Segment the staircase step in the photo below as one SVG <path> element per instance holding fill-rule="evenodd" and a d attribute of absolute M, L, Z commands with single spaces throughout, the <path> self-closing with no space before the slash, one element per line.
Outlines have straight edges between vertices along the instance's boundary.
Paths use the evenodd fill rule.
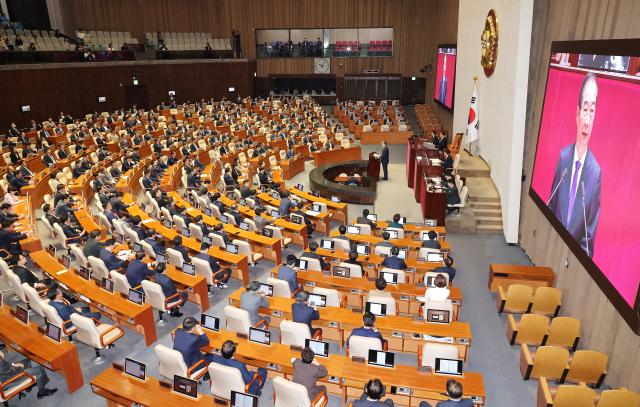
<path fill-rule="evenodd" d="M 486 209 L 497 210 L 501 210 L 501 205 L 497 203 L 495 204 L 480 202 L 482 203 L 473 202 L 470 198 L 469 202 L 469 206 L 472 208 L 477 209 Z"/>
<path fill-rule="evenodd" d="M 475 208 L 472 208 L 473 212 L 476 217 L 482 217 L 500 219 L 502 218 L 502 214 L 501 210 L 494 211 L 490 210 L 479 210 Z"/>
<path fill-rule="evenodd" d="M 460 166 L 457 170 L 457 174 L 461 176 L 462 177 L 468 177 L 466 178 L 475 177 L 489 178 L 490 176 L 490 170 L 486 169 L 470 169 L 460 168 Z"/>
<path fill-rule="evenodd" d="M 498 197 L 475 196 L 470 195 L 469 199 L 473 202 L 493 203 L 500 203 L 500 198 Z"/>
<path fill-rule="evenodd" d="M 481 234 L 499 234 L 503 233 L 503 230 L 501 226 L 491 225 L 480 225 L 480 224 L 476 226 L 476 233 Z"/>
<path fill-rule="evenodd" d="M 478 226 L 483 225 L 491 225 L 502 226 L 502 219 L 500 218 L 488 217 L 482 216 L 478 216 L 477 215 L 476 220 Z"/>

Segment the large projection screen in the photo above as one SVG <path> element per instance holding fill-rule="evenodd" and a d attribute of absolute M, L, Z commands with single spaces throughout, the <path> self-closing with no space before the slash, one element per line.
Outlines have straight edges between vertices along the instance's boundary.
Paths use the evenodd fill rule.
<path fill-rule="evenodd" d="M 442 44 L 438 46 L 436 58 L 436 70 L 434 92 L 434 100 L 439 104 L 448 110 L 453 110 L 455 79 L 457 49 L 455 44 Z"/>
<path fill-rule="evenodd" d="M 599 41 L 553 42 L 531 186 L 529 194 L 632 329 L 640 334 L 640 192 L 640 131 L 638 126 L 640 95 L 640 40 L 607 40 Z"/>

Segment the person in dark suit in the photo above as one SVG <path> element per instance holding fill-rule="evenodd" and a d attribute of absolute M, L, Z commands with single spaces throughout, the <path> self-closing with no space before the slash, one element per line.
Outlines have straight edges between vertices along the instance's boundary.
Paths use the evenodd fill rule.
<path fill-rule="evenodd" d="M 438 94 L 438 101 L 446 106 L 447 88 L 448 82 L 446 74 L 447 68 L 447 58 L 446 53 L 443 57 L 443 63 L 442 74 L 441 79 L 439 83 Z"/>
<path fill-rule="evenodd" d="M 443 151 L 447 148 L 448 144 L 448 136 L 446 132 L 447 131 L 442 131 L 442 136 L 439 141 L 438 148 L 439 150 Z"/>
<path fill-rule="evenodd" d="M 346 226 L 342 225 L 340 225 L 338 229 L 339 233 L 339 235 L 334 237 L 334 239 L 337 239 L 346 240 L 350 246 L 351 244 L 351 239 L 347 236 L 346 235 Z"/>
<path fill-rule="evenodd" d="M 6 179 L 9 184 L 10 185 L 15 187 L 19 189 L 27 185 L 29 185 L 29 181 L 25 180 L 21 173 L 20 173 L 12 168 L 9 168 L 9 169 L 6 174 Z"/>
<path fill-rule="evenodd" d="M 319 319 L 319 312 L 313 307 L 308 305 L 309 295 L 307 291 L 300 291 L 296 296 L 296 302 L 292 304 L 292 318 L 294 322 L 303 323 L 309 327 L 309 331 L 313 337 L 321 335 L 323 331 L 319 328 L 312 328 L 311 322 Z"/>
<path fill-rule="evenodd" d="M 240 298 L 240 308 L 245 310 L 249 313 L 251 324 L 255 326 L 261 319 L 263 319 L 268 323 L 270 322 L 270 317 L 266 316 L 263 318 L 259 315 L 259 308 L 269 308 L 269 301 L 265 298 L 263 293 L 257 293 L 261 283 L 257 281 L 251 281 L 247 287 L 245 292 L 242 292 Z"/>
<path fill-rule="evenodd" d="M 353 403 L 353 407 L 365 407 L 388 406 L 393 407 L 394 403 L 392 399 L 387 399 L 383 401 L 379 401 L 385 396 L 386 393 L 384 384 L 377 378 L 368 381 L 365 386 L 364 391 L 359 400 L 355 400 Z"/>
<path fill-rule="evenodd" d="M 208 262 L 214 277 L 218 281 L 217 288 L 223 289 L 228 287 L 227 283 L 232 273 L 230 269 L 226 268 L 220 271 L 221 268 L 217 261 L 211 256 L 207 254 L 210 247 L 210 245 L 206 243 L 202 243 L 200 252 L 194 256 L 194 257 Z"/>
<path fill-rule="evenodd" d="M 2 223 L 0 231 L 0 257 L 5 258 L 6 254 L 3 251 L 7 252 L 12 257 L 16 256 L 22 252 L 22 249 L 19 241 L 25 239 L 29 236 L 23 233 L 16 232 L 14 227 L 12 224 L 8 224 Z"/>
<path fill-rule="evenodd" d="M 59 217 L 61 227 L 67 240 L 67 242 L 72 243 L 81 244 L 83 241 L 86 235 L 85 231 L 83 229 L 76 227 L 72 225 L 68 216 L 64 215 Z"/>
<path fill-rule="evenodd" d="M 48 377 L 44 368 L 40 366 L 31 367 L 31 363 L 32 361 L 28 359 L 23 359 L 17 362 L 11 362 L 7 361 L 3 352 L 0 352 L 0 382 L 5 383 L 20 373 L 24 372 L 35 377 L 38 390 L 37 395 L 37 400 L 55 394 L 57 391 L 56 387 L 51 389 L 46 387 L 50 379 Z M 11 388 L 21 383 L 23 381 L 19 379 L 11 383 L 7 383 L 4 387 L 4 391 L 8 393 Z"/>
<path fill-rule="evenodd" d="M 453 159 L 448 148 L 444 148 L 444 155 L 445 155 L 442 166 L 444 172 L 451 171 L 453 168 Z"/>
<path fill-rule="evenodd" d="M 320 263 L 321 269 L 325 270 L 329 268 L 329 265 L 321 255 L 316 252 L 318 248 L 318 243 L 316 242 L 311 242 L 309 245 L 309 252 L 305 252 L 303 253 L 303 257 L 311 258 L 312 259 L 317 259 Z"/>
<path fill-rule="evenodd" d="M 42 160 L 46 167 L 49 167 L 55 164 L 56 160 L 53 156 L 47 152 L 43 155 Z"/>
<path fill-rule="evenodd" d="M 589 73 L 584 77 L 580 92 L 576 117 L 577 129 L 576 143 L 563 147 L 557 164 L 550 193 L 549 208 L 556 216 L 579 244 L 589 257 L 593 257 L 595 236 L 597 229 L 600 211 L 601 181 L 601 169 L 594 155 L 588 147 L 595 119 L 598 91 L 597 79 L 594 73 Z"/>
<path fill-rule="evenodd" d="M 297 261 L 296 255 L 289 254 L 286 259 L 286 263 L 282 264 L 278 269 L 278 273 L 277 278 L 288 282 L 291 292 L 294 292 L 298 287 L 297 273 L 294 267 Z"/>
<path fill-rule="evenodd" d="M 83 248 L 83 254 L 87 257 L 92 256 L 98 258 L 100 253 L 101 244 L 99 238 L 101 234 L 100 230 L 96 229 L 89 233 L 89 237 L 85 244 Z"/>
<path fill-rule="evenodd" d="M 168 299 L 176 295 L 178 292 L 177 288 L 174 282 L 168 277 L 164 273 L 166 269 L 166 265 L 164 263 L 156 264 L 154 279 L 155 283 L 159 284 L 161 288 L 166 299 Z M 188 295 L 187 291 L 181 291 L 180 296 L 181 300 L 180 305 L 171 308 L 170 313 L 171 317 L 180 317 L 183 315 L 180 311 L 180 307 L 184 304 L 187 299 Z M 168 303 L 173 303 L 177 301 L 173 297 Z"/>
<path fill-rule="evenodd" d="M 293 367 L 293 375 L 292 382 L 303 385 L 307 390 L 310 401 L 314 399 L 320 392 L 326 392 L 326 386 L 320 386 L 316 385 L 317 379 L 327 376 L 328 372 L 326 368 L 315 360 L 314 361 L 315 353 L 309 348 L 307 347 L 301 350 L 301 357 L 294 360 L 292 365 Z"/>
<path fill-rule="evenodd" d="M 190 257 L 188 251 L 182 244 L 182 237 L 180 236 L 175 236 L 173 240 L 174 247 L 172 248 L 174 249 L 181 253 L 183 258 L 183 261 L 189 263 L 190 261 Z"/>
<path fill-rule="evenodd" d="M 449 180 L 447 186 L 446 192 L 447 196 L 446 198 L 447 202 L 447 205 L 455 205 L 460 203 L 461 202 L 458 189 L 453 181 L 454 180 Z M 454 209 L 449 209 L 450 212 Z"/>
<path fill-rule="evenodd" d="M 135 259 L 129 262 L 126 269 L 126 277 L 128 282 L 131 287 L 138 287 L 142 281 L 151 277 L 154 273 L 142 260 L 144 259 L 145 255 L 144 251 L 140 251 L 135 254 Z"/>
<path fill-rule="evenodd" d="M 115 270 L 124 266 L 125 262 L 117 258 L 112 252 L 115 246 L 115 239 L 110 239 L 105 243 L 105 247 L 101 248 L 99 257 L 105 264 L 106 268 L 110 271 Z"/>
<path fill-rule="evenodd" d="M 451 285 L 451 283 L 455 277 L 456 273 L 456 269 L 452 266 L 453 264 L 453 258 L 449 256 L 448 256 L 444 258 L 444 266 L 437 267 L 433 269 L 434 274 L 435 273 L 439 273 L 446 274 L 449 276 L 449 281 Z"/>
<path fill-rule="evenodd" d="M 184 319 L 182 326 L 175 331 L 173 349 L 180 352 L 187 367 L 189 368 L 195 365 L 199 360 L 204 359 L 207 365 L 213 361 L 213 355 L 201 352 L 202 347 L 209 345 L 209 339 L 202 329 L 194 317 L 188 317 Z"/>
<path fill-rule="evenodd" d="M 376 318 L 374 314 L 367 312 L 365 312 L 363 316 L 363 327 L 356 328 L 352 330 L 351 334 L 347 340 L 347 347 L 349 344 L 350 338 L 353 336 L 359 336 L 375 338 L 379 339 L 383 345 L 383 349 L 386 349 L 386 341 L 383 337 L 381 333 L 375 328 L 375 320 Z"/>
<path fill-rule="evenodd" d="M 454 379 L 449 379 L 446 383 L 447 396 L 448 395 L 450 400 L 438 402 L 435 407 L 473 407 L 474 405 L 473 400 L 469 398 L 462 398 L 463 394 L 463 389 L 462 384 Z M 422 401 L 419 405 L 419 407 L 432 407 L 428 402 Z"/>
<path fill-rule="evenodd" d="M 356 221 L 356 223 L 361 224 L 367 224 L 371 227 L 372 231 L 376 229 L 376 223 L 367 217 L 370 213 L 368 209 L 363 209 L 362 216 L 358 217 Z"/>
<path fill-rule="evenodd" d="M 426 248 L 430 248 L 439 250 L 441 249 L 441 245 L 439 241 L 437 239 L 437 233 L 432 230 L 427 233 L 429 239 L 423 241 L 421 247 Z"/>
<path fill-rule="evenodd" d="M 242 376 L 244 383 L 246 384 L 250 383 L 254 376 L 254 373 L 248 370 L 245 364 L 233 358 L 236 351 L 236 345 L 232 340 L 227 340 L 222 344 L 221 351 L 221 355 L 213 355 L 213 362 L 238 369 Z M 267 370 L 263 368 L 257 368 L 258 379 L 252 382 L 248 392 L 255 395 L 260 395 L 261 390 L 266 381 Z"/>
<path fill-rule="evenodd" d="M 380 157 L 380 161 L 382 165 L 383 169 L 383 176 L 382 180 L 388 180 L 388 172 L 389 154 L 389 150 L 387 145 L 387 141 L 383 141 L 382 144 L 382 151 Z"/>
<path fill-rule="evenodd" d="M 404 260 L 398 257 L 399 252 L 399 248 L 395 246 L 391 248 L 391 256 L 385 258 L 381 265 L 384 267 L 400 270 L 406 270 L 408 266 L 407 265 Z"/>
<path fill-rule="evenodd" d="M 20 215 L 15 214 L 11 212 L 12 208 L 11 204 L 7 203 L 2 203 L 0 206 L 0 222 L 3 224 L 10 224 L 14 222 L 20 218 Z"/>
<path fill-rule="evenodd" d="M 50 299 L 49 303 L 56 311 L 63 321 L 69 321 L 72 314 L 76 313 L 86 317 L 98 320 L 102 318 L 100 312 L 91 312 L 89 307 L 73 307 L 64 303 L 63 293 L 61 289 L 53 285 L 48 291 L 46 296 Z"/>

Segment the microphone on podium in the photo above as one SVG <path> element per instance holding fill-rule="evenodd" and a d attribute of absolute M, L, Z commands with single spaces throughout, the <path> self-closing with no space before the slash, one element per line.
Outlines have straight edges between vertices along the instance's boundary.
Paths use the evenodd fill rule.
<path fill-rule="evenodd" d="M 550 202 L 553 198 L 555 195 L 559 187 L 562 183 L 565 176 L 569 169 L 565 168 L 562 173 L 559 181 L 552 192 L 552 193 L 546 204 L 546 206 L 549 206 Z"/>
<path fill-rule="evenodd" d="M 581 190 L 581 194 L 583 210 L 583 216 L 585 233 L 586 251 L 588 256 L 590 256 L 589 249 L 589 239 L 587 225 L 586 218 L 585 197 L 585 189 L 584 182 L 583 180 L 580 184 Z"/>

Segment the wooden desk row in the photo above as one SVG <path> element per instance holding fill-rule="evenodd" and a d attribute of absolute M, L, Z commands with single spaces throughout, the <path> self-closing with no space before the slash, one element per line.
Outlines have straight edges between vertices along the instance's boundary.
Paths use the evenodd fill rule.
<path fill-rule="evenodd" d="M 340 222 L 344 224 L 347 222 L 348 216 L 348 207 L 346 203 L 338 202 L 338 203 L 322 197 L 317 197 L 308 192 L 300 190 L 296 187 L 292 187 L 287 190 L 291 193 L 305 200 L 315 203 L 322 203 L 326 205 L 331 215 L 332 220 Z"/>
<path fill-rule="evenodd" d="M 317 167 L 324 164 L 358 160 L 362 160 L 361 149 L 360 145 L 355 147 L 343 148 L 336 149 L 329 151 L 318 151 L 311 154 L 314 160 L 314 165 Z"/>
<path fill-rule="evenodd" d="M 330 230 L 330 224 L 331 216 L 330 212 L 321 212 L 316 214 L 310 215 L 306 214 L 312 221 L 315 224 L 316 228 L 315 230 L 320 233 L 328 234 Z M 270 205 L 276 207 L 274 208 L 279 208 L 281 199 L 274 199 L 271 195 L 265 192 L 262 192 L 255 195 L 260 199 Z M 308 206 L 305 210 L 310 209 Z"/>
<path fill-rule="evenodd" d="M 347 233 L 344 235 L 350 239 L 350 240 L 361 243 L 367 243 L 374 246 L 384 241 L 384 239 L 380 236 Z M 410 249 L 410 251 L 418 251 L 422 246 L 422 241 L 405 238 L 399 239 L 390 239 L 389 242 L 398 247 L 406 247 Z M 446 252 L 450 252 L 450 244 L 448 241 L 440 240 L 441 246 L 441 251 Z M 332 238 L 340 235 L 338 230 L 334 230 L 331 234 Z"/>

